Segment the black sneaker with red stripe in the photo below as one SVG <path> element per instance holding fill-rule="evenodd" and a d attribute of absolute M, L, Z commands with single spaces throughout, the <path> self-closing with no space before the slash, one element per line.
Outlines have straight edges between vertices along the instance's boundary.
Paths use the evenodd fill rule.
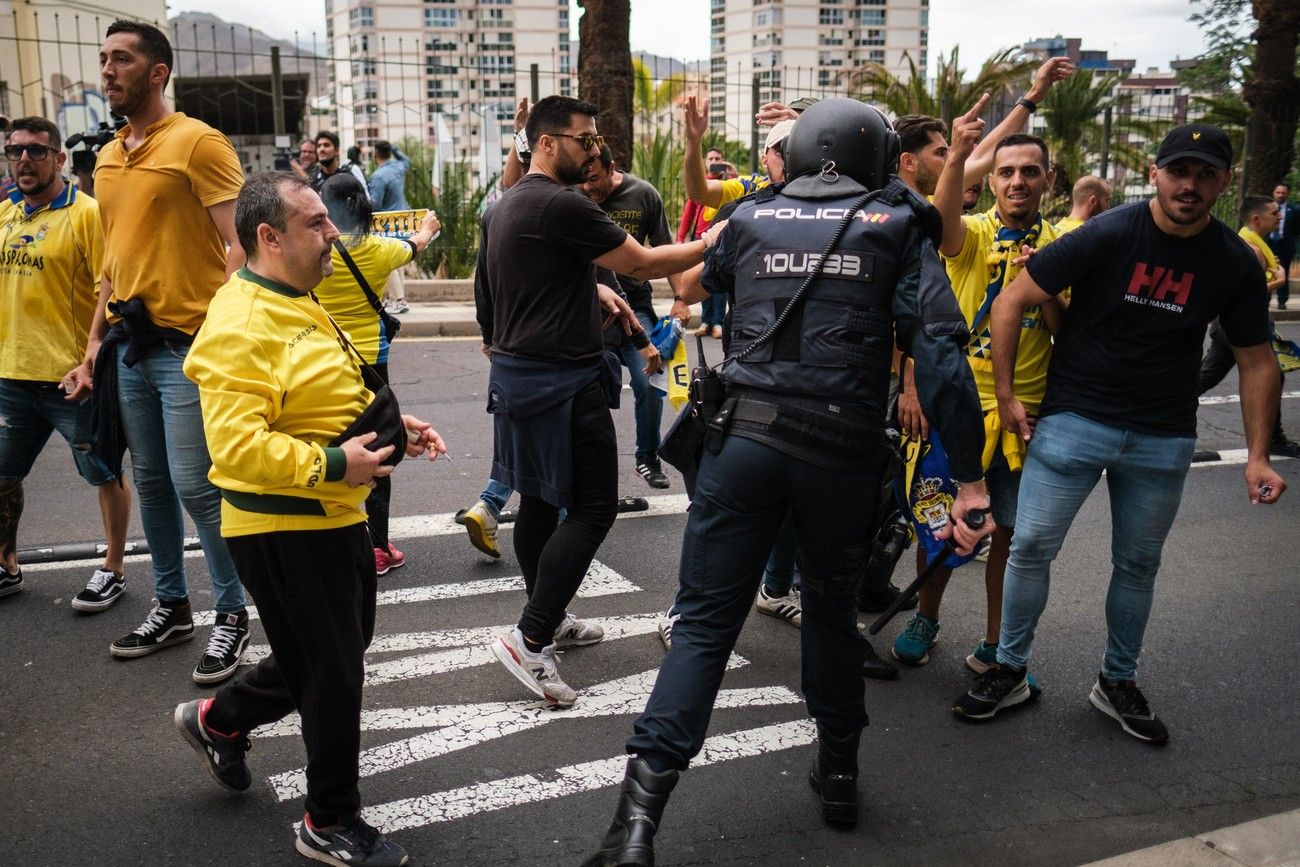
<path fill-rule="evenodd" d="M 217 732 L 207 726 L 204 721 L 214 699 L 208 698 L 179 704 L 174 711 L 174 725 L 186 741 L 205 761 L 210 775 L 220 784 L 229 790 L 243 792 L 251 786 L 251 775 L 244 758 L 251 745 L 246 735 L 236 733 L 228 735 Z"/>

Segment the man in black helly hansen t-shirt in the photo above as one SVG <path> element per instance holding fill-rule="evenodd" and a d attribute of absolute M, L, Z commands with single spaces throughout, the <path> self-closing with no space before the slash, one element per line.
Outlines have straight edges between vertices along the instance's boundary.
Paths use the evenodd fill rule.
<path fill-rule="evenodd" d="M 1164 541 L 1172 525 L 1195 444 L 1198 368 L 1207 324 L 1219 316 L 1237 358 L 1248 452 L 1245 476 L 1251 502 L 1275 503 L 1286 485 L 1268 462 L 1268 441 L 1279 398 L 1277 364 L 1270 347 L 1266 289 L 1261 269 L 1242 241 L 1209 212 L 1231 180 L 1232 147 L 1223 131 L 1201 123 L 1173 129 L 1163 141 L 1150 172 L 1156 198 L 1103 214 L 1038 253 L 995 301 L 991 318 L 996 393 L 1003 426 L 1029 441 L 1004 593 L 997 662 L 953 707 L 958 716 L 982 720 L 1030 698 L 1027 667 L 1037 623 L 1047 601 L 1050 567 L 1079 508 L 1105 472 L 1111 501 L 1113 570 L 1105 606 L 1108 636 L 1100 672 L 1088 700 L 1135 738 L 1157 744 L 1168 742 L 1168 730 L 1151 710 L 1135 679 Z M 1030 420 L 1012 392 L 1017 343 L 1023 310 L 1043 302 L 1072 285 L 1072 300 L 1056 340 L 1038 421 Z"/>

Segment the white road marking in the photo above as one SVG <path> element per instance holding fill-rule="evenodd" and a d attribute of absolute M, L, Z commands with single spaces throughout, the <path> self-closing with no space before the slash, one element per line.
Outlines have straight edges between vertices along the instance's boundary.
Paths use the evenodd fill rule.
<path fill-rule="evenodd" d="M 408 799 L 399 800 L 363 809 L 363 815 L 369 823 L 389 833 L 463 818 L 485 812 L 500 810 L 618 785 L 622 781 L 627 756 L 620 756 L 558 768 L 543 774 L 529 774 L 491 781 Z M 816 738 L 814 721 L 801 719 L 714 736 L 707 739 L 701 753 L 692 763 L 693 768 L 813 744 Z"/>
<path fill-rule="evenodd" d="M 426 632 L 402 633 L 375 637 L 367 651 L 368 654 L 418 651 L 433 648 L 461 648 L 487 644 L 514 626 L 510 624 L 495 626 Z M 605 641 L 656 632 L 662 613 L 601 617 L 596 621 L 605 628 Z M 255 664 L 270 654 L 269 644 L 249 645 L 243 660 L 244 664 Z"/>
<path fill-rule="evenodd" d="M 480 704 L 478 713 L 447 726 L 362 751 L 359 761 L 360 776 L 366 777 L 395 770 L 487 742 L 534 729 L 553 722 L 637 713 L 644 707 L 657 675 L 657 669 L 584 688 L 573 708 L 555 712 L 539 701 L 512 702 L 491 713 Z M 726 708 L 796 704 L 802 700 L 791 689 L 779 687 L 720 690 L 716 708 Z M 280 801 L 303 797 L 306 793 L 305 775 L 302 768 L 271 776 L 268 780 Z M 735 657 L 729 663 L 729 668 L 747 664 L 743 658 Z"/>
<path fill-rule="evenodd" d="M 1199 404 L 1203 406 L 1208 405 L 1217 405 L 1239 403 L 1241 398 L 1239 394 L 1231 394 L 1227 395 L 1210 395 L 1199 397 Z M 1300 397 L 1300 391 L 1291 391 L 1280 394 L 1283 399 Z"/>
<path fill-rule="evenodd" d="M 451 599 L 488 594 L 524 590 L 523 576 L 502 577 L 382 591 L 377 594 L 377 606 L 390 605 Z M 639 587 L 599 561 L 593 561 L 576 595 L 581 598 L 588 598 L 640 591 Z M 192 618 L 196 626 L 211 625 L 215 620 L 215 611 L 208 610 L 195 613 Z M 250 620 L 258 619 L 257 607 L 250 605 L 248 611 Z"/>

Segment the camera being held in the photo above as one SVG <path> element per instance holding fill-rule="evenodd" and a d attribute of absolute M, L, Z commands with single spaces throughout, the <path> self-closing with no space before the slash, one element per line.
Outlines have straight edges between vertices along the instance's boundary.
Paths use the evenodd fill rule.
<path fill-rule="evenodd" d="M 71 172 L 76 176 L 78 187 L 93 196 L 93 174 L 96 163 L 96 153 L 116 137 L 117 131 L 125 126 L 126 118 L 110 114 L 111 123 L 102 120 L 96 128 L 69 136 L 65 144 L 71 155 Z"/>

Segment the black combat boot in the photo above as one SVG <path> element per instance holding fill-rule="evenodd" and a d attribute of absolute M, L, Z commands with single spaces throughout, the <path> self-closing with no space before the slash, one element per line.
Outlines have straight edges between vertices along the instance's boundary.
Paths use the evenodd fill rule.
<path fill-rule="evenodd" d="M 851 826 L 857 824 L 857 785 L 858 767 L 857 758 L 861 729 L 855 730 L 845 735 L 833 735 L 819 721 L 817 725 L 818 745 L 818 754 L 810 772 L 809 781 L 812 788 L 819 794 L 823 819 L 830 824 Z"/>
<path fill-rule="evenodd" d="M 643 759 L 634 756 L 629 758 L 615 815 L 604 838 L 600 852 L 583 863 L 584 867 L 654 867 L 653 840 L 669 796 L 678 781 L 679 773 L 675 769 L 656 774 Z"/>
<path fill-rule="evenodd" d="M 863 676 L 871 679 L 888 680 L 898 679 L 899 669 L 893 662 L 878 655 L 869 641 L 864 636 L 863 641 L 866 653 L 864 659 L 862 672 Z"/>

